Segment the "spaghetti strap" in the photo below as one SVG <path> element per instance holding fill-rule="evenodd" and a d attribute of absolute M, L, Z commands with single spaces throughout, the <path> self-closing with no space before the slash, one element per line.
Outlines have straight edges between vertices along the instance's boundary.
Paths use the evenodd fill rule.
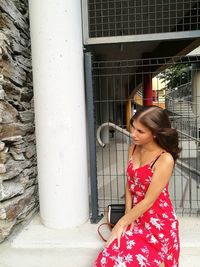
<path fill-rule="evenodd" d="M 152 168 L 156 162 L 160 157 L 164 152 L 165 154 L 165 151 L 162 151 L 150 164 L 150 168 Z"/>

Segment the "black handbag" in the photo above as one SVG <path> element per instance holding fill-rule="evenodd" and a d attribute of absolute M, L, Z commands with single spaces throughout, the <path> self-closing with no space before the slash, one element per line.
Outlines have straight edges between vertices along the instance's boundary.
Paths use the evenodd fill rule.
<path fill-rule="evenodd" d="M 106 242 L 107 240 L 105 239 L 100 231 L 100 229 L 103 225 L 107 225 L 111 231 L 112 229 L 119 220 L 125 213 L 125 204 L 109 204 L 106 210 L 106 222 L 99 225 L 98 229 L 98 233 L 102 240 Z"/>
<path fill-rule="evenodd" d="M 125 205 L 123 204 L 111 204 L 109 205 L 108 206 L 108 222 L 111 226 L 112 227 L 114 226 L 125 213 Z"/>

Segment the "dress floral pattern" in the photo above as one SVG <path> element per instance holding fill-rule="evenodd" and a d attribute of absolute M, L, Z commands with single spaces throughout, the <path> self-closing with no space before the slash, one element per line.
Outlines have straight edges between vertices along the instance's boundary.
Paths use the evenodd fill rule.
<path fill-rule="evenodd" d="M 124 235 L 121 238 L 119 249 L 117 246 L 117 240 L 114 240 L 109 247 L 103 249 L 99 254 L 93 266 L 94 267 L 160 267 L 161 263 L 164 262 L 166 267 L 177 267 L 179 266 L 178 262 L 180 249 L 178 230 L 178 222 L 171 202 L 169 197 L 168 186 L 167 185 L 156 200 L 151 208 L 135 221 L 135 225 L 132 231 L 128 228 Z M 153 175 L 153 171 L 151 168 L 151 164 L 147 164 L 136 169 L 135 170 L 131 159 L 128 164 L 127 173 L 129 190 L 132 196 L 133 206 L 140 202 L 143 199 L 151 181 Z"/>

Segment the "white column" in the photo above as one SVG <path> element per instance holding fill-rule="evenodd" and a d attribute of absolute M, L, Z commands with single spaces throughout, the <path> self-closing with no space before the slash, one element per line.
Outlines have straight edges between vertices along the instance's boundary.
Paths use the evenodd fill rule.
<path fill-rule="evenodd" d="M 40 212 L 43 223 L 48 227 L 57 228 L 64 228 L 76 226 L 86 221 L 89 216 L 87 169 L 86 134 L 85 105 L 83 66 L 82 32 L 81 19 L 81 0 L 29 0 L 31 35 L 33 74 L 36 134 L 39 184 Z"/>

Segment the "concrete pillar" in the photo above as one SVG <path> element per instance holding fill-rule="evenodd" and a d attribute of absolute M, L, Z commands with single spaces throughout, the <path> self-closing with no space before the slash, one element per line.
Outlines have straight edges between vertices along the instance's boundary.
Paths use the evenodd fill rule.
<path fill-rule="evenodd" d="M 56 228 L 63 228 L 72 227 L 85 222 L 89 217 L 87 169 L 86 134 L 85 104 L 83 66 L 82 32 L 81 21 L 81 11 L 80 0 L 56 0 L 52 1 L 46 0 L 29 0 L 32 52 L 33 76 L 35 111 L 36 135 L 38 167 L 40 210 L 41 217 L 44 224 L 49 227 Z"/>

